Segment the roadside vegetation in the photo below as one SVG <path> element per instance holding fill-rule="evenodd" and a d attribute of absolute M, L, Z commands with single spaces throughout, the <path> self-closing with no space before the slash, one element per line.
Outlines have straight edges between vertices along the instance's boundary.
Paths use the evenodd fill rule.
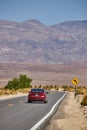
<path fill-rule="evenodd" d="M 25 75 L 19 75 L 19 78 L 13 78 L 10 82 L 9 80 L 7 84 L 4 88 L 0 88 L 0 96 L 5 95 L 15 94 L 20 93 L 26 93 L 30 90 L 28 89 L 32 87 L 31 86 L 32 79 L 28 77 Z"/>
<path fill-rule="evenodd" d="M 33 79 L 29 78 L 25 75 L 20 75 L 19 78 L 14 78 L 10 81 L 8 83 L 5 87 L 5 89 L 11 89 L 9 90 L 13 89 L 16 90 L 20 89 L 29 88 L 31 84 L 32 80 Z"/>
<path fill-rule="evenodd" d="M 81 95 L 82 97 L 82 101 L 80 102 L 81 106 L 86 106 L 87 104 L 87 86 L 79 86 L 76 88 L 76 96 Z M 75 88 L 72 86 L 67 86 L 63 85 L 62 88 L 64 91 L 74 92 L 75 90 Z"/>
<path fill-rule="evenodd" d="M 10 89 L 0 88 L 0 96 L 9 95 L 21 93 L 28 93 L 30 89 L 30 88 L 19 89 L 15 90 L 16 89 Z"/>
<path fill-rule="evenodd" d="M 25 75 L 19 75 L 19 77 L 17 78 L 13 78 L 10 82 L 9 80 L 7 84 L 4 88 L 0 88 L 0 96 L 5 95 L 15 94 L 20 93 L 28 93 L 31 88 L 44 88 L 45 90 L 58 91 L 62 91 L 75 92 L 75 88 L 73 86 L 67 85 L 59 86 L 55 85 L 51 85 L 41 86 L 43 85 L 35 86 L 37 85 L 33 86 L 31 85 L 32 79 L 28 77 Z M 82 99 L 81 104 L 80 102 L 81 106 L 83 106 L 87 105 L 87 86 L 79 86 L 77 87 L 76 88 L 76 96 L 78 95 L 82 95 L 83 98 Z"/>

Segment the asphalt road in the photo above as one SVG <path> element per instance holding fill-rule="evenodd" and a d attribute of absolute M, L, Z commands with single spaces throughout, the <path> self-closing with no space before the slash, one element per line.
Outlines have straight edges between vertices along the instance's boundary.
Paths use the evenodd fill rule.
<path fill-rule="evenodd" d="M 0 101 L 0 130 L 29 130 L 49 112 L 52 107 L 58 100 L 59 99 L 60 99 L 62 95 L 63 97 L 64 92 L 53 92 L 50 94 L 48 94 L 48 103 L 45 104 L 40 102 L 28 103 L 27 102 L 27 96 L 14 98 Z"/>

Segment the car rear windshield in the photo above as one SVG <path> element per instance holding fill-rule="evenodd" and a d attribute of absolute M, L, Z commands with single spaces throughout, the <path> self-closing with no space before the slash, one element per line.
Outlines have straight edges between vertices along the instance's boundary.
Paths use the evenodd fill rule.
<path fill-rule="evenodd" d="M 42 89 L 32 89 L 31 92 L 44 92 L 44 90 Z"/>

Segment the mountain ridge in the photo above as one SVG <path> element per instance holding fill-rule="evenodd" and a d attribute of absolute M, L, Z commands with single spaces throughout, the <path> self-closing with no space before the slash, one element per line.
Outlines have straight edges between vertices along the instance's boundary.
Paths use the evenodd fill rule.
<path fill-rule="evenodd" d="M 2 63 L 6 62 L 6 63 L 10 62 L 14 63 L 15 62 L 21 63 L 22 62 L 41 64 L 48 63 L 60 63 L 79 62 L 87 62 L 87 20 L 81 21 L 68 21 L 58 24 L 53 25 L 51 26 L 47 26 L 43 24 L 39 21 L 35 19 L 31 19 L 26 21 L 21 22 L 9 21 L 4 20 L 0 20 L 0 62 Z"/>

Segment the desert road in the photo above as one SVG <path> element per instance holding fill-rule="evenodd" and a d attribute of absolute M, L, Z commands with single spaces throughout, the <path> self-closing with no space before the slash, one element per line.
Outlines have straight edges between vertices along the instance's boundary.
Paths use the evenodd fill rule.
<path fill-rule="evenodd" d="M 3 100 L 0 101 L 0 130 L 29 130 L 38 122 L 48 113 L 53 106 L 64 94 L 64 92 L 52 92 L 46 96 L 48 96 L 48 103 L 45 104 L 40 102 L 27 103 L 27 96 L 20 97 L 14 98 Z"/>

